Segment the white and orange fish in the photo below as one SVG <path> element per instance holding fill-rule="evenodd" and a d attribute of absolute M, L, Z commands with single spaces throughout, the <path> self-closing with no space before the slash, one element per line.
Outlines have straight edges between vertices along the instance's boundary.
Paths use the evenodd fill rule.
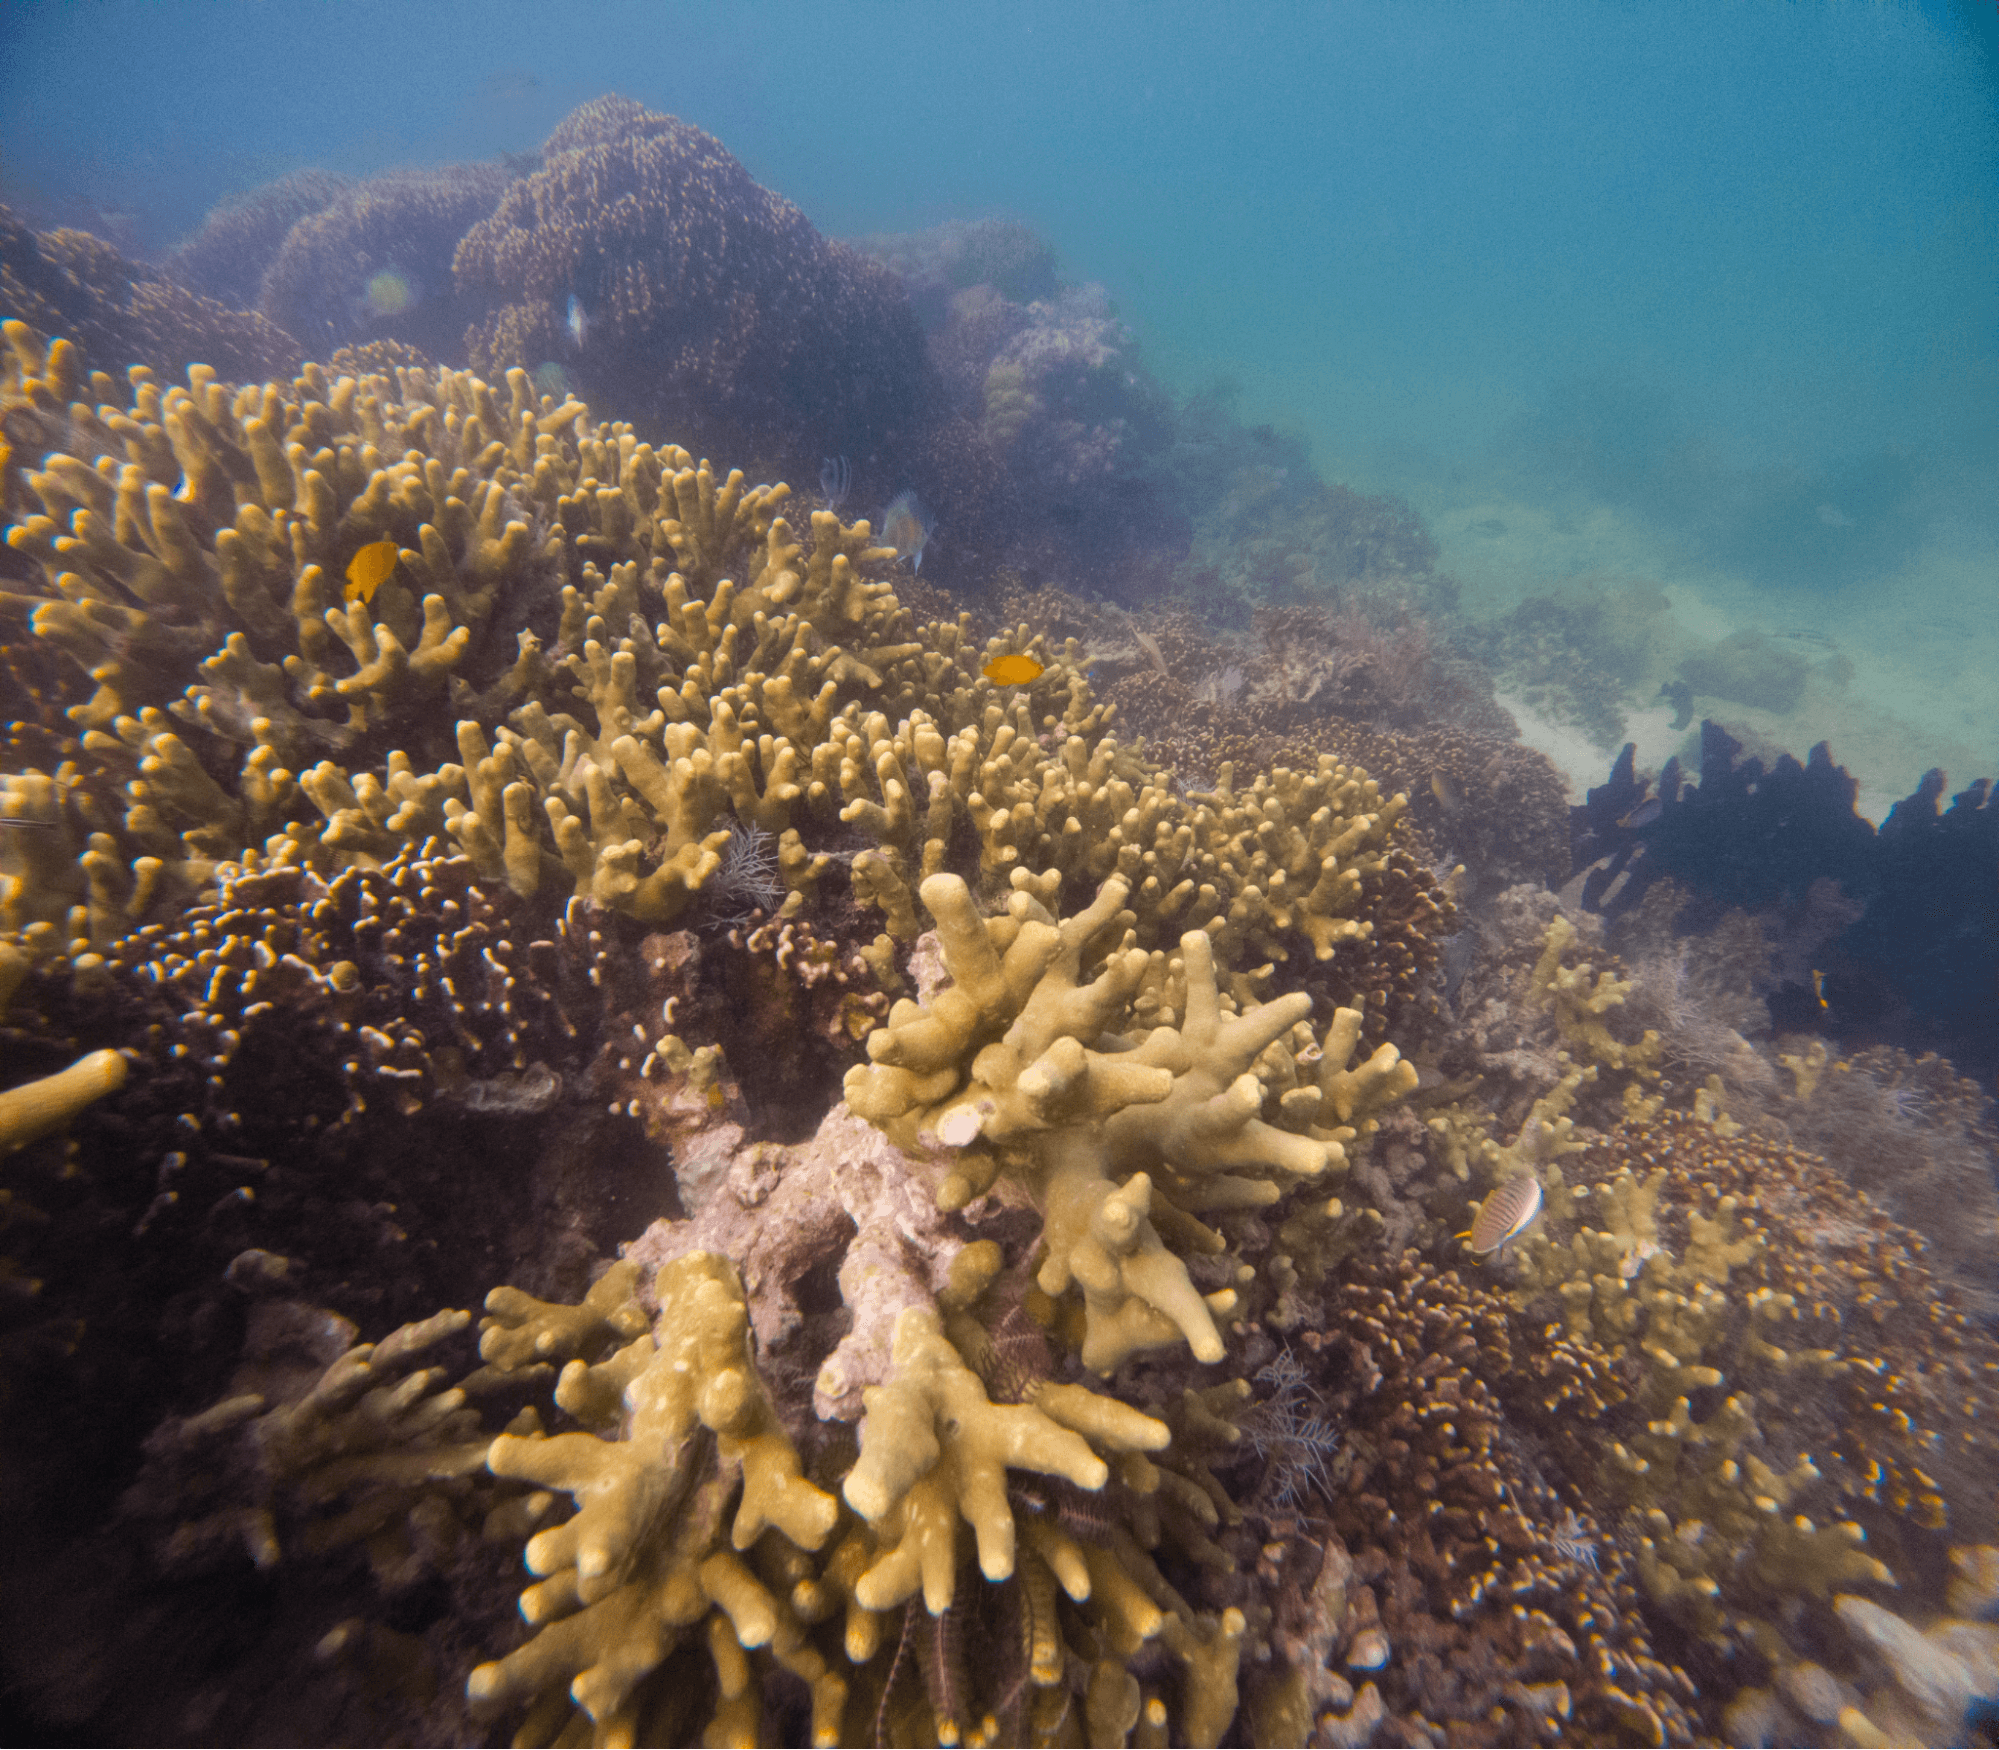
<path fill-rule="evenodd" d="M 1543 1187 L 1532 1174 L 1521 1174 L 1504 1180 L 1480 1204 L 1471 1229 L 1457 1237 L 1466 1241 L 1473 1254 L 1483 1255 L 1495 1252 L 1532 1225 L 1542 1211 Z"/>

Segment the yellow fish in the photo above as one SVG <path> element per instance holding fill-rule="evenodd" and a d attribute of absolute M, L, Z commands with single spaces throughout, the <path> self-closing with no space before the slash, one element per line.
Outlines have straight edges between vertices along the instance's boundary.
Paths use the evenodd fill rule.
<path fill-rule="evenodd" d="M 385 539 L 364 546 L 355 554 L 347 569 L 344 596 L 349 603 L 370 601 L 379 587 L 395 570 L 399 557 L 399 550 L 395 541 Z"/>
<path fill-rule="evenodd" d="M 1017 686 L 1030 684 L 1045 672 L 1045 665 L 1030 656 L 1014 653 L 1001 656 L 984 666 L 982 672 L 986 678 L 1000 686 Z"/>

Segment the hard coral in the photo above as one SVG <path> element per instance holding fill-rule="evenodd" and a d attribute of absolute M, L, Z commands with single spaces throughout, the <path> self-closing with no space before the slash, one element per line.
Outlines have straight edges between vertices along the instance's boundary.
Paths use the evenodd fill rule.
<path fill-rule="evenodd" d="M 304 169 L 220 202 L 208 213 L 199 229 L 167 252 L 162 265 L 191 290 L 239 308 L 255 307 L 266 270 L 296 223 L 326 209 L 354 187 L 352 178 L 318 169 Z"/>
<path fill-rule="evenodd" d="M 240 381 L 289 372 L 301 361 L 299 342 L 263 316 L 224 305 L 143 264 L 126 259 L 109 244 L 87 233 L 69 230 L 37 233 L 0 207 L 0 319 L 24 322 L 45 334 L 69 334 L 89 367 L 120 372 L 137 363 L 171 378 L 199 362 Z"/>
<path fill-rule="evenodd" d="M 453 280 L 453 259 L 463 235 L 492 212 L 513 177 L 497 164 L 472 163 L 381 175 L 340 191 L 316 210 L 297 216 L 261 276 L 256 306 L 320 358 L 342 344 L 378 338 L 401 340 L 443 360 L 460 356 L 466 326 L 486 312 L 460 295 Z"/>
<path fill-rule="evenodd" d="M 1084 1725 L 1214 1740 L 1227 1730 L 1266 1611 L 1245 1573 L 1243 1516 L 1218 1476 L 1239 1439 L 1240 1382 L 1201 1374 L 1238 1309 L 1255 1310 L 1291 1189 L 1360 1151 L 1412 1090 L 1415 1072 L 1367 1033 L 1377 994 L 1354 985 L 1378 931 L 1424 964 L 1426 896 L 1399 853 L 1400 802 L 1328 758 L 1188 799 L 1119 743 L 1071 657 L 1002 701 L 966 620 L 920 627 L 880 575 L 889 557 L 830 511 L 796 537 L 783 488 L 746 489 L 514 378 L 504 398 L 473 378 L 406 367 L 232 394 L 198 374 L 90 408 L 73 351 L 17 334 L 9 423 L 52 459 L 8 480 L 36 641 L 97 670 L 50 677 L 56 709 L 23 740 L 52 768 L 11 775 L 8 974 L 29 997 L 16 1037 L 52 1069 L 108 1036 L 134 1037 L 137 1073 L 55 1140 L 30 1145 L 20 1181 L 49 1219 L 10 1251 L 46 1264 L 49 1314 L 31 1329 L 45 1354 L 61 1315 L 137 1264 L 204 1332 L 100 1441 L 226 1390 L 233 1297 L 286 1287 L 379 1329 L 467 1294 L 489 1251 L 522 1261 L 524 1288 L 489 1301 L 488 1368 L 473 1376 L 510 1405 L 539 1397 L 544 1363 L 572 1363 L 549 1414 L 490 1451 L 481 1491 L 503 1472 L 542 1486 L 498 1499 L 495 1537 L 535 1531 L 541 1635 L 496 1659 L 480 1690 L 530 1706 L 526 1734 L 774 1728 L 856 1736 L 875 1717 L 901 1731 L 1060 1735 Z M 304 600 L 385 524 L 424 585 L 433 661 L 398 664 L 399 578 L 356 602 Z M 776 889 L 733 925 L 705 897 L 731 833 L 768 845 Z M 637 1431 L 640 1403 L 677 1363 L 735 1377 L 735 1408 L 663 1402 L 674 1458 Z M 787 1501 L 845 1500 L 838 1521 L 746 1530 L 739 1481 L 778 1453 L 772 1487 Z M 538 1541 L 555 1486 L 635 1508 L 634 1533 Z M 667 1218 L 573 1314 L 535 1297 L 582 1288 L 620 1205 Z M 371 1682 L 404 1631 L 351 1612 L 326 1657 Z M 965 1672 L 953 1639 L 966 1624 L 1022 1629 L 1017 1665 Z M 1310 963 L 1315 984 L 1261 999 L 1244 951 Z M 729 1311 L 726 1343 L 687 1349 L 681 1287 Z M 167 1477 L 160 1514 L 206 1522 L 200 1479 Z M 123 1380 L 171 1343 L 94 1315 L 130 1352 Z M 864 1035 L 878 1041 L 847 1108 L 830 1102 Z M 80 1198 L 115 1212 L 79 1268 Z M 1053 1474 L 1005 1476 L 1017 1436 Z M 913 981 L 917 996 L 881 1023 L 879 994 Z"/>
<path fill-rule="evenodd" d="M 1952 1509 L 1972 1517 L 1956 1530 L 1988 1535 L 1990 1508 L 1964 1487 L 1998 1374 L 1988 1336 L 1937 1295 L 1907 1236 L 1814 1160 L 1686 1118 L 1663 1117 L 1618 1131 L 1565 1159 L 1577 1214 L 1528 1236 L 1514 1298 L 1547 1339 L 1512 1407 L 1532 1422 L 1544 1412 L 1578 1486 L 1622 1493 L 1643 1582 L 1653 1598 L 1717 1641 L 1745 1634 L 1783 1599 L 1874 1580 L 1930 1559 Z"/>
<path fill-rule="evenodd" d="M 1342 1163 L 1350 1130 L 1280 1131 L 1261 1121 L 1266 1088 L 1250 1067 L 1311 1010 L 1301 992 L 1232 1016 L 1220 1008 L 1210 938 L 1189 932 L 1176 962 L 1132 947 L 1122 907 L 1130 889 L 1114 878 L 1089 910 L 1058 924 L 1021 881 L 1003 918 L 981 919 L 958 878 L 938 875 L 923 885 L 953 982 L 928 1005 L 901 1002 L 868 1044 L 873 1066 L 849 1073 L 848 1103 L 908 1145 L 927 1133 L 965 1152 L 942 1194 L 948 1206 L 984 1192 L 1003 1168 L 1022 1177 L 1047 1215 L 1040 1290 L 1054 1302 L 1075 1290 L 1072 1324 L 1085 1364 L 1106 1373 L 1135 1350 L 1184 1340 L 1201 1361 L 1220 1360 L 1224 1348 L 1212 1315 L 1234 1308 L 1233 1288 L 1200 1295 L 1160 1230 L 1202 1253 L 1223 1249 L 1195 1212 L 1267 1206 L 1292 1185 Z M 1179 1026 L 1159 1025 L 1134 1045 L 1117 1036 L 1147 980 L 1168 998 L 1161 1012 L 1182 1012 Z M 1107 953 L 1111 931 L 1126 939 Z"/>
<path fill-rule="evenodd" d="M 934 392 L 918 326 L 900 289 L 885 271 L 819 236 L 796 207 L 759 186 L 719 142 L 695 127 L 622 98 L 605 97 L 574 111 L 545 142 L 540 169 L 509 188 L 493 215 L 468 230 L 457 252 L 458 293 L 490 311 L 468 334 L 473 367 L 491 373 L 557 359 L 593 399 L 627 418 L 676 429 L 692 444 L 785 466 L 815 465 L 822 452 L 841 452 L 878 477 L 898 467 L 890 434 L 928 417 Z M 589 326 L 579 347 L 567 333 L 571 297 Z"/>
<path fill-rule="evenodd" d="M 1172 442 L 1173 415 L 1168 396 L 1144 366 L 1101 285 L 1060 286 L 1050 250 L 1023 227 L 1006 221 L 984 221 L 907 236 L 864 239 L 857 247 L 894 270 L 922 319 L 932 358 L 962 429 L 950 436 L 960 460 L 953 470 L 937 470 L 925 486 L 949 531 L 950 553 L 969 547 L 984 567 L 1005 566 L 1067 577 L 1084 569 L 1106 594 L 1130 599 L 1158 580 L 1185 551 L 1191 531 L 1166 483 L 1161 463 Z"/>
<path fill-rule="evenodd" d="M 1531 1743 L 1558 1741 L 1572 1728 L 1617 1742 L 1690 1742 L 1695 1734 L 1692 1683 L 1660 1658 L 1632 1597 L 1620 1554 L 1604 1552 L 1618 1566 L 1599 1575 L 1559 1549 L 1554 1496 L 1504 1437 L 1505 1412 L 1490 1380 L 1507 1372 L 1513 1348 L 1505 1302 L 1490 1291 L 1406 1253 L 1397 1263 L 1353 1260 L 1327 1326 L 1302 1334 L 1322 1390 L 1350 1430 L 1331 1516 L 1354 1560 L 1342 1633 L 1345 1665 L 1372 1678 L 1406 1742 L 1416 1733 Z"/>

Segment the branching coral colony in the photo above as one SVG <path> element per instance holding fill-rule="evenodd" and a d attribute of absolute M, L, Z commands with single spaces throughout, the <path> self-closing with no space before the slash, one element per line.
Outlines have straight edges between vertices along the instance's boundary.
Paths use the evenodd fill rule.
<path fill-rule="evenodd" d="M 1400 846 L 1404 803 L 1332 758 L 1188 795 L 1094 703 L 1075 649 L 1015 630 L 1046 672 L 1003 694 L 985 681 L 969 622 L 917 625 L 865 523 L 787 521 L 788 489 L 746 485 L 553 400 L 458 373 L 118 385 L 14 323 L 4 385 L 8 670 L 17 715 L 0 834 L 0 980 L 49 1071 L 0 1096 L 0 1131 L 26 1167 L 5 1204 L 8 1283 L 57 1292 L 69 1204 L 30 1210 L 26 1189 L 100 1182 L 109 1150 L 160 1150 L 114 1256 L 164 1282 L 169 1260 L 223 1259 L 184 1295 L 233 1294 L 235 1345 L 152 1433 L 115 1520 L 160 1583 L 247 1567 L 278 1578 L 376 1733 L 548 1742 L 1091 1743 L 1675 1739 L 1714 1729 L 1726 1702 L 1794 1725 L 1812 1646 L 1943 1644 L 1858 1594 L 1941 1553 L 1957 1472 L 1937 1457 L 1993 1394 L 1991 1346 L 1939 1311 L 1901 1233 L 1787 1156 L 1641 1098 L 1658 1046 L 1620 1033 L 1615 979 L 1564 966 L 1565 936 L 1526 946 L 1547 1025 L 1577 1057 L 1500 1129 L 1453 1083 L 1442 1116 L 1395 1044 L 1361 1045 L 1388 998 L 1364 981 L 1378 921 L 1425 976 L 1454 920 Z M 533 1288 L 493 1287 L 471 1364 L 467 1313 L 413 1311 L 372 1345 L 336 1310 L 356 1266 L 315 1256 L 367 1227 L 406 1249 L 453 1135 L 642 1133 L 653 1225 L 568 1293 L 528 1240 L 507 1239 Z M 1442 1234 L 1507 1169 L 1543 1176 L 1545 1225 L 1497 1263 L 1385 1253 L 1372 1186 L 1397 1186 L 1404 1229 Z M 1841 1381 L 1864 1456 L 1830 1450 L 1788 1386 Z M 1900 1668 L 1838 1700 L 1859 1721 L 1912 1718 Z M 313 1181 L 387 1156 L 393 1197 L 358 1206 Z M 366 600 L 338 586 L 355 551 L 390 539 L 399 564 Z M 1609 1140 L 1582 1121 L 1597 1069 L 1632 1086 Z M 264 1117 L 278 1054 L 307 1065 L 289 1130 Z M 491 1617 L 500 1557 L 521 1551 L 530 1576 L 511 1629 Z M 511 1171 L 504 1145 L 477 1164 L 499 1198 Z M 262 1123 L 279 1162 L 231 1152 Z M 204 1173 L 245 1180 L 211 1206 Z"/>

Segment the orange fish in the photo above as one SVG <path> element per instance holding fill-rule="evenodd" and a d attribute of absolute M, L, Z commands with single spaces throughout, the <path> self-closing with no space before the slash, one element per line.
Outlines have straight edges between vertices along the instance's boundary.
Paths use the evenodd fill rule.
<path fill-rule="evenodd" d="M 347 569 L 344 596 L 349 603 L 370 601 L 379 587 L 394 571 L 399 559 L 399 550 L 395 541 L 385 539 L 363 546 L 354 556 Z"/>
<path fill-rule="evenodd" d="M 1045 672 L 1045 665 L 1030 656 L 1014 653 L 998 657 L 983 668 L 982 672 L 986 678 L 1000 686 L 1018 686 L 1030 684 Z"/>

